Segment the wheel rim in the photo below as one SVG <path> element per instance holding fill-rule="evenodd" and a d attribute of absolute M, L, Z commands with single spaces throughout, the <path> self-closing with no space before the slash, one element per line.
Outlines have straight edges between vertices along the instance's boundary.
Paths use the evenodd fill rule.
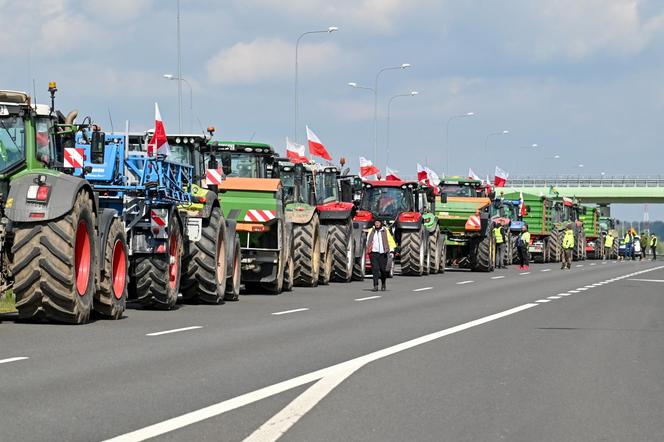
<path fill-rule="evenodd" d="M 346 266 L 347 272 L 352 272 L 353 262 L 353 248 L 352 237 L 348 242 L 346 252 L 346 259 L 347 259 L 346 263 L 347 267 Z"/>
<path fill-rule="evenodd" d="M 126 253 L 124 245 L 120 240 L 116 240 L 113 248 L 112 269 L 112 282 L 113 294 L 116 299 L 120 300 L 123 296 L 125 290 L 127 269 L 126 260 Z"/>
<path fill-rule="evenodd" d="M 422 241 L 420 245 L 419 254 L 419 264 L 421 269 L 424 265 L 425 259 L 424 255 L 425 253 L 423 245 L 424 242 Z"/>
<path fill-rule="evenodd" d="M 174 290 L 176 286 L 177 277 L 179 269 L 178 248 L 178 242 L 176 233 L 173 231 L 169 240 L 169 264 L 168 268 L 169 278 L 169 287 Z"/>
<path fill-rule="evenodd" d="M 216 248 L 216 254 L 217 258 L 216 265 L 216 276 L 218 287 L 223 287 L 225 280 L 226 259 L 225 254 L 225 249 L 224 244 L 223 237 L 220 235 L 217 241 Z"/>
<path fill-rule="evenodd" d="M 234 261 L 233 274 L 233 278 L 234 278 L 233 282 L 236 292 L 239 291 L 240 283 L 241 285 L 240 264 L 240 254 L 239 249 L 236 253 Z"/>
<path fill-rule="evenodd" d="M 91 242 L 88 227 L 85 221 L 81 220 L 78 224 L 76 233 L 75 246 L 75 276 L 77 292 L 79 296 L 83 296 L 86 294 L 89 283 L 91 262 Z"/>

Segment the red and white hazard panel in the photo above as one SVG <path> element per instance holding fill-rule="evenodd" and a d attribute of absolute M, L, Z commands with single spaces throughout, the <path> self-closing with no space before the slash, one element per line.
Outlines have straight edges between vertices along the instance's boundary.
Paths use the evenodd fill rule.
<path fill-rule="evenodd" d="M 64 168 L 82 168 L 84 164 L 84 148 L 64 148 Z"/>
<path fill-rule="evenodd" d="M 276 218 L 276 211 L 270 210 L 251 210 L 247 210 L 246 214 L 243 221 L 254 222 L 267 222 L 272 220 Z"/>
<path fill-rule="evenodd" d="M 223 180 L 224 180 L 224 175 L 222 169 L 217 168 L 219 169 L 207 169 L 206 172 L 206 180 L 208 185 L 221 185 Z"/>

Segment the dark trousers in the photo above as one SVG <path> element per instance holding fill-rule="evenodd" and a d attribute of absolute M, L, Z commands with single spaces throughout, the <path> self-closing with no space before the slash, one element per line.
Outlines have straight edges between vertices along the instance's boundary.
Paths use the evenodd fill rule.
<path fill-rule="evenodd" d="M 651 246 L 652 257 L 654 257 L 651 259 L 655 260 L 657 259 L 656 250 L 656 246 Z"/>
<path fill-rule="evenodd" d="M 496 244 L 496 253 L 495 266 L 496 268 L 500 268 L 504 267 L 505 243 L 500 243 Z"/>
<path fill-rule="evenodd" d="M 573 249 L 569 248 L 564 248 L 562 252 L 562 267 L 560 268 L 571 268 L 571 264 L 573 257 Z"/>
<path fill-rule="evenodd" d="M 529 256 L 528 247 L 526 246 L 522 246 L 517 248 L 518 256 L 520 265 L 523 266 L 529 266 Z"/>
<path fill-rule="evenodd" d="M 379 279 L 384 285 L 388 276 L 387 268 L 388 254 L 384 253 L 370 252 L 370 261 L 372 270 L 373 282 L 374 286 L 378 286 Z"/>

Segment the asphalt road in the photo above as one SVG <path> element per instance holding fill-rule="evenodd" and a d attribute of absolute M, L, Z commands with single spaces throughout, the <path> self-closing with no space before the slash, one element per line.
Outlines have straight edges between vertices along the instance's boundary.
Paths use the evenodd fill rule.
<path fill-rule="evenodd" d="M 169 313 L 129 309 L 119 322 L 99 321 L 83 326 L 18 323 L 10 316 L 0 317 L 0 441 L 37 441 L 141 440 L 155 436 L 155 440 L 192 441 L 276 440 L 312 441 L 365 440 L 393 440 L 642 441 L 664 440 L 664 294 L 664 270 L 655 262 L 605 263 L 587 260 L 564 272 L 555 265 L 534 265 L 526 275 L 514 268 L 489 274 L 456 272 L 417 278 L 401 276 L 389 281 L 388 292 L 370 292 L 370 282 L 305 289 L 274 297 L 267 295 L 242 296 L 240 302 L 217 306 L 183 306 Z"/>

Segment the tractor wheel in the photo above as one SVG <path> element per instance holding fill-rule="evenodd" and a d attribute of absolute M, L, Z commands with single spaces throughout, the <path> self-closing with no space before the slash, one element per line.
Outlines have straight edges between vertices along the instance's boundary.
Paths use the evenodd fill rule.
<path fill-rule="evenodd" d="M 333 264 L 333 251 L 331 243 L 328 240 L 327 249 L 322 257 L 320 264 L 319 281 L 319 285 L 329 285 L 330 280 L 332 276 Z"/>
<path fill-rule="evenodd" d="M 125 230 L 121 220 L 117 218 L 112 221 L 107 235 L 104 255 L 101 259 L 102 270 L 99 275 L 94 296 L 93 308 L 95 312 L 105 318 L 116 320 L 121 317 L 126 307 L 128 259 Z"/>
<path fill-rule="evenodd" d="M 514 235 L 512 239 L 511 240 L 511 264 L 515 263 L 519 261 L 518 254 L 518 249 L 516 245 L 517 239 L 518 239 L 518 235 Z"/>
<path fill-rule="evenodd" d="M 291 254 L 286 261 L 286 269 L 284 273 L 283 291 L 289 292 L 293 290 L 294 282 L 294 260 Z"/>
<path fill-rule="evenodd" d="M 24 223 L 16 225 L 14 229 L 15 236 L 12 251 L 13 258 L 10 265 L 15 282 L 13 290 L 20 319 L 44 317 L 49 320 L 66 323 L 79 324 L 88 322 L 93 304 L 94 285 L 96 267 L 95 250 L 95 216 L 90 195 L 83 191 L 78 194 L 71 212 L 57 219 L 42 223 Z"/>
<path fill-rule="evenodd" d="M 489 234 L 481 239 L 476 239 L 471 247 L 471 255 L 472 269 L 473 271 L 492 272 L 495 266 L 495 238 L 493 234 L 493 230 L 490 230 Z"/>
<path fill-rule="evenodd" d="M 436 230 L 435 234 L 430 235 L 428 243 L 429 245 L 429 267 L 428 274 L 434 274 L 438 273 L 440 266 L 441 253 L 440 240 L 440 235 L 438 230 Z"/>
<path fill-rule="evenodd" d="M 360 256 L 354 259 L 353 269 L 352 274 L 352 281 L 363 281 L 365 277 L 366 267 L 366 242 L 363 236 L 361 243 L 361 251 Z"/>
<path fill-rule="evenodd" d="M 446 263 L 447 257 L 447 251 L 446 236 L 444 235 L 440 235 L 440 239 L 439 242 L 441 243 L 440 260 L 439 273 L 443 274 L 445 272 L 447 261 Z"/>
<path fill-rule="evenodd" d="M 550 262 L 560 262 L 561 260 L 560 251 L 561 245 L 559 237 L 559 232 L 554 228 L 551 232 L 548 239 L 547 243 L 549 258 Z"/>
<path fill-rule="evenodd" d="M 428 244 L 424 244 L 424 234 L 423 229 L 421 226 L 420 229 L 416 231 L 405 231 L 402 233 L 401 246 L 401 264 L 402 274 L 405 275 L 420 276 L 424 274 L 424 268 L 427 264 L 426 259 Z"/>
<path fill-rule="evenodd" d="M 308 224 L 295 225 L 293 231 L 293 249 L 292 253 L 294 260 L 294 268 L 295 272 L 294 281 L 296 286 L 313 287 L 317 286 L 319 281 L 320 265 L 319 218 L 315 214 Z"/>
<path fill-rule="evenodd" d="M 611 256 L 608 258 L 611 259 L 617 259 L 619 255 L 619 246 L 620 240 L 616 238 L 615 240 L 614 238 L 614 243 L 612 249 Z"/>
<path fill-rule="evenodd" d="M 179 220 L 172 214 L 166 254 L 140 256 L 134 259 L 132 284 L 130 286 L 138 302 L 144 307 L 162 310 L 171 310 L 176 304 L 180 285 L 182 256 L 183 252 L 182 235 Z"/>
<path fill-rule="evenodd" d="M 329 233 L 330 237 L 328 241 L 332 244 L 333 267 L 332 280 L 336 282 L 350 282 L 353 276 L 354 256 L 354 242 L 352 236 L 352 226 L 349 224 L 331 226 Z"/>
<path fill-rule="evenodd" d="M 240 292 L 241 282 L 241 249 L 238 239 L 236 242 L 234 249 L 232 272 L 231 278 L 227 278 L 224 300 L 229 301 L 238 301 Z"/>
<path fill-rule="evenodd" d="M 187 302 L 197 302 L 209 304 L 223 304 L 226 287 L 226 254 L 225 223 L 219 207 L 213 207 L 209 218 L 203 220 L 201 236 L 200 240 L 196 242 L 190 240 L 186 241 L 184 255 L 182 259 L 182 275 L 181 288 L 183 300 Z"/>

